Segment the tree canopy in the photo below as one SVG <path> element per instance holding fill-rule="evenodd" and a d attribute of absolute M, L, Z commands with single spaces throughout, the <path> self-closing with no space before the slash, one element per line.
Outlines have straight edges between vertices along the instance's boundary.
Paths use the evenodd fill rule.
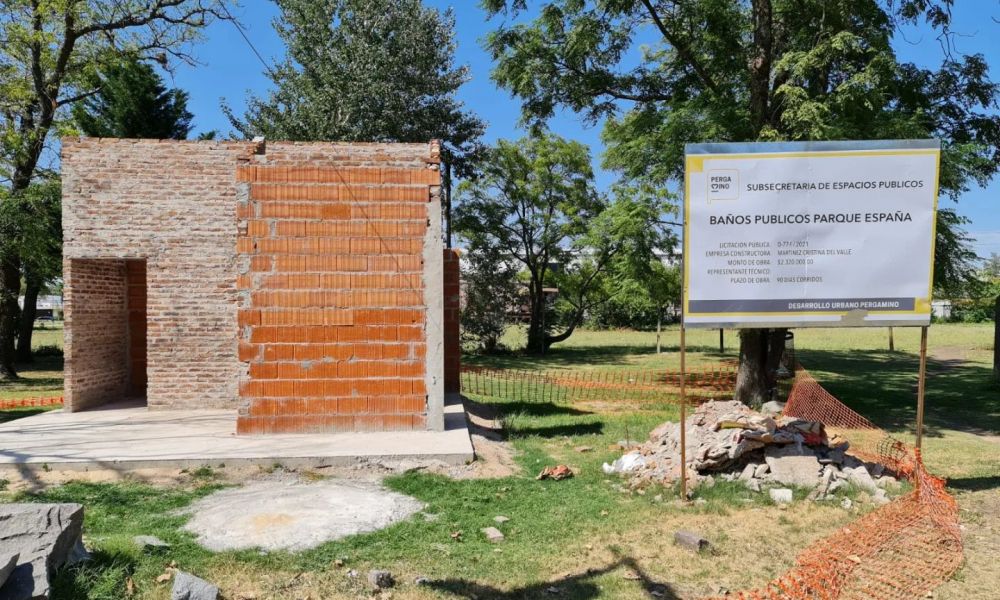
<path fill-rule="evenodd" d="M 188 93 L 179 89 L 167 89 L 162 79 L 150 65 L 134 58 L 127 58 L 123 61 L 106 66 L 92 84 L 97 93 L 74 105 L 72 109 L 73 119 L 83 134 L 94 137 L 185 139 L 191 130 L 192 115 L 187 109 Z"/>
<path fill-rule="evenodd" d="M 939 68 L 927 69 L 900 60 L 892 47 L 893 37 L 906 25 L 924 21 L 939 30 L 948 50 L 951 0 L 631 0 L 545 0 L 532 20 L 519 19 L 528 7 L 526 0 L 483 0 L 489 13 L 507 17 L 485 42 L 496 62 L 493 78 L 522 99 L 523 120 L 539 127 L 560 108 L 576 111 L 591 122 L 606 118 L 604 166 L 620 172 L 627 182 L 663 187 L 682 181 L 684 143 L 710 141 L 735 141 L 940 138 L 942 145 L 941 191 L 955 200 L 974 183 L 986 184 L 1000 168 L 1000 117 L 994 111 L 1000 90 L 989 78 L 987 62 L 982 55 L 962 56 L 946 50 Z M 939 289 L 955 289 L 973 280 L 974 275 L 962 219 L 951 207 L 939 210 L 935 278 Z M 746 329 L 741 337 L 741 364 L 736 396 L 752 404 L 766 399 L 773 359 L 767 353 L 779 350 L 784 335 Z"/>
<path fill-rule="evenodd" d="M 615 287 L 607 280 L 614 269 L 630 264 L 646 266 L 655 249 L 669 242 L 658 222 L 663 207 L 654 198 L 621 193 L 612 199 L 595 189 L 589 151 L 581 144 L 548 134 L 511 141 L 501 140 L 487 154 L 477 179 L 461 182 L 455 228 L 468 244 L 469 254 L 497 252 L 510 264 L 518 264 L 527 272 L 529 313 L 528 350 L 542 353 L 552 344 L 568 338 L 594 304 L 605 300 Z M 558 304 L 548 304 L 545 287 L 558 287 Z"/>
<path fill-rule="evenodd" d="M 461 104 L 455 93 L 469 78 L 468 68 L 455 65 L 454 18 L 450 10 L 442 12 L 424 6 L 421 0 L 276 0 L 281 12 L 274 25 L 286 46 L 287 59 L 268 73 L 275 87 L 266 97 L 250 98 L 247 111 L 241 118 L 228 111 L 231 122 L 246 137 L 262 135 L 273 139 L 422 142 L 432 139 L 442 140 L 444 157 L 462 171 L 479 150 L 484 124 Z"/>
<path fill-rule="evenodd" d="M 48 173 L 40 167 L 51 131 L 69 132 L 70 107 L 100 91 L 92 85 L 103 69 L 129 56 L 169 63 L 170 59 L 191 60 L 189 49 L 203 27 L 215 18 L 228 16 L 224 0 L 62 0 L 58 1 L 6 0 L 0 13 L 0 120 L 0 182 L 6 189 L 0 200 L 10 228 L 18 229 L 6 235 L 19 238 L 32 226 L 22 198 L 35 179 Z M 0 246 L 0 379 L 17 377 L 12 360 L 19 311 L 17 300 L 21 285 L 22 255 L 16 244 Z"/>
<path fill-rule="evenodd" d="M 628 178 L 661 185 L 682 180 L 684 143 L 707 141 L 739 141 L 940 138 L 942 142 L 941 192 L 955 200 L 974 183 L 987 184 L 1000 168 L 1000 119 L 995 112 L 999 87 L 989 79 L 986 57 L 946 52 L 938 69 L 927 69 L 899 60 L 892 46 L 893 37 L 904 25 L 926 20 L 948 40 L 951 0 L 858 0 L 835 2 L 820 0 L 754 0 L 734 3 L 715 0 L 624 0 L 608 1 L 548 0 L 534 21 L 506 23 L 488 37 L 487 46 L 497 62 L 493 78 L 523 99 L 523 116 L 529 123 L 542 123 L 560 107 L 571 109 L 594 121 L 607 117 L 605 165 Z M 972 275 L 961 218 L 950 208 L 943 208 L 939 219 L 936 282 L 944 290 L 960 285 Z M 514 17 L 526 7 L 524 0 L 484 0 L 488 11 Z M 641 51 L 640 61 L 630 58 Z"/>

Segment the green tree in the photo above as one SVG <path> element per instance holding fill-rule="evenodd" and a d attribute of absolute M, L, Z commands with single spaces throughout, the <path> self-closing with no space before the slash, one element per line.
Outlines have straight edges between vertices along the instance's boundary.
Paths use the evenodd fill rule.
<path fill-rule="evenodd" d="M 455 65 L 454 19 L 450 10 L 443 12 L 423 6 L 421 0 L 276 0 L 281 12 L 274 25 L 286 46 L 286 60 L 268 73 L 275 87 L 265 98 L 249 98 L 247 111 L 241 118 L 226 109 L 233 126 L 246 138 L 262 135 L 273 139 L 363 141 L 425 142 L 434 139 L 442 140 L 444 159 L 465 174 L 480 147 L 484 124 L 456 99 L 458 88 L 469 79 L 468 68 Z"/>
<path fill-rule="evenodd" d="M 1000 279 L 1000 254 L 993 252 L 984 261 L 982 269 L 982 277 L 987 281 L 991 281 Z"/>
<path fill-rule="evenodd" d="M 0 125 L 0 180 L 5 188 L 2 198 L 6 241 L 20 239 L 33 228 L 22 197 L 39 173 L 39 167 L 51 131 L 68 132 L 70 106 L 99 92 L 90 85 L 103 68 L 128 56 L 152 57 L 167 62 L 169 55 L 181 60 L 191 60 L 187 50 L 200 31 L 214 17 L 227 14 L 221 0 L 117 0 L 113 3 L 96 0 L 5 0 L 0 18 Z M 19 314 L 17 302 L 21 284 L 22 257 L 19 244 L 5 243 L 0 246 L 0 380 L 17 377 L 13 361 Z"/>
<path fill-rule="evenodd" d="M 645 281 L 647 293 L 657 312 L 656 337 L 656 351 L 658 355 L 661 351 L 661 335 L 662 323 L 668 308 L 680 306 L 682 293 L 682 285 L 680 269 L 674 266 L 666 266 L 659 260 L 654 260 L 650 266 L 650 276 Z"/>
<path fill-rule="evenodd" d="M 37 300 L 40 293 L 62 274 L 61 182 L 56 178 L 48 178 L 32 184 L 22 193 L 22 202 L 17 213 L 22 220 L 26 220 L 29 225 L 21 228 L 21 245 L 19 253 L 22 257 L 22 269 L 24 276 L 24 298 L 16 344 L 16 361 L 29 363 L 32 359 L 32 342 L 34 323 L 37 316 Z"/>
<path fill-rule="evenodd" d="M 522 265 L 528 276 L 528 351 L 540 353 L 570 336 L 591 308 L 608 298 L 610 267 L 619 261 L 644 262 L 662 240 L 656 222 L 661 207 L 648 200 L 621 195 L 613 201 L 595 191 L 589 153 L 585 146 L 550 134 L 513 141 L 502 140 L 489 151 L 483 163 L 481 177 L 461 184 L 455 222 L 458 233 L 467 241 L 470 255 L 482 250 L 499 252 L 506 262 Z M 550 284 L 559 288 L 559 303 L 549 308 L 543 289 Z"/>
<path fill-rule="evenodd" d="M 464 343 L 474 346 L 477 351 L 489 354 L 501 349 L 501 339 L 512 321 L 511 314 L 519 307 L 521 287 L 515 263 L 509 262 L 499 248 L 480 246 L 474 252 L 465 254 L 462 274 L 463 290 L 463 306 L 461 312 L 461 336 Z"/>
<path fill-rule="evenodd" d="M 188 93 L 179 89 L 167 89 L 162 79 L 150 65 L 131 57 L 105 67 L 92 85 L 99 92 L 74 105 L 71 112 L 75 123 L 84 135 L 95 137 L 142 138 L 167 139 L 186 139 L 191 129 L 192 114 L 187 110 Z"/>
<path fill-rule="evenodd" d="M 6 329 L 0 333 L 12 340 L 18 339 L 16 350 L 14 344 L 0 346 L 0 364 L 13 364 L 14 360 L 21 357 L 25 342 L 28 348 L 27 355 L 30 359 L 31 327 L 34 321 L 35 299 L 45 283 L 55 277 L 61 268 L 60 186 L 57 179 L 30 184 L 26 189 L 14 192 L 9 188 L 0 188 L 0 256 L 11 255 L 23 256 L 26 294 L 25 312 L 31 317 L 28 334 L 24 332 L 23 321 L 13 320 L 0 322 Z M 16 295 L 4 301 L 13 300 L 13 308 L 18 308 Z"/>
<path fill-rule="evenodd" d="M 606 167 L 620 171 L 627 180 L 665 186 L 682 181 L 685 142 L 722 141 L 940 138 L 942 143 L 941 191 L 955 200 L 973 183 L 986 184 L 1000 167 L 1000 118 L 993 111 L 999 94 L 982 55 L 957 56 L 947 51 L 938 69 L 925 69 L 898 60 L 890 42 L 903 26 L 924 20 L 937 29 L 948 46 L 951 0 L 746 0 L 545 0 L 532 22 L 518 22 L 516 16 L 526 8 L 527 0 L 482 0 L 489 14 L 506 13 L 508 18 L 486 41 L 496 63 L 493 78 L 522 98 L 524 120 L 539 126 L 559 108 L 571 109 L 591 121 L 605 119 Z M 783 330 L 742 330 L 737 398 L 750 404 L 765 400 L 783 344 Z M 961 285 L 971 277 L 962 218 L 950 208 L 939 210 L 936 274 L 939 289 Z"/>

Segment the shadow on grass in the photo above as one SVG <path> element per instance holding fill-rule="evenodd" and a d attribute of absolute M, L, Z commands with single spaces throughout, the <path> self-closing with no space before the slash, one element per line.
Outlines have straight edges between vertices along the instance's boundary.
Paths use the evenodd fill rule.
<path fill-rule="evenodd" d="M 32 407 L 30 408 L 21 408 L 5 410 L 0 410 L 0 423 L 8 422 L 17 419 L 31 416 L 42 413 L 57 407 Z"/>
<path fill-rule="evenodd" d="M 437 590 L 456 596 L 473 599 L 480 598 L 495 600 L 527 600 L 555 596 L 577 600 L 585 600 L 602 596 L 603 590 L 592 580 L 623 567 L 631 570 L 644 592 L 644 597 L 668 600 L 679 600 L 679 597 L 670 585 L 653 579 L 641 569 L 632 557 L 620 557 L 615 561 L 602 567 L 589 569 L 584 573 L 568 576 L 554 581 L 542 582 L 506 591 L 487 585 L 463 579 L 446 579 L 429 581 L 426 585 Z"/>
<path fill-rule="evenodd" d="M 50 599 L 55 600 L 77 600 L 85 598 L 111 598 L 128 597 L 127 581 L 135 572 L 138 565 L 135 557 L 125 553 L 109 552 L 98 550 L 90 553 L 90 560 L 59 570 L 53 578 Z"/>
<path fill-rule="evenodd" d="M 947 479 L 947 487 L 953 489 L 967 491 L 981 491 L 1000 488 L 1000 475 L 995 476 L 988 476 Z"/>
<path fill-rule="evenodd" d="M 916 355 L 908 353 L 858 350 L 839 351 L 798 349 L 798 359 L 820 382 L 828 391 L 850 407 L 883 428 L 895 431 L 913 431 L 916 413 L 916 390 L 919 361 Z M 1000 432 L 1000 397 L 997 386 L 991 382 L 991 370 L 979 364 L 959 361 L 929 361 L 925 402 L 925 437 L 942 437 L 942 430 L 949 429 L 978 434 Z"/>
<path fill-rule="evenodd" d="M 579 416 L 593 414 L 589 411 L 578 409 L 568 405 L 563 405 L 547 402 L 536 402 L 517 401 L 513 402 L 485 402 L 480 405 L 499 414 L 516 414 L 535 417 L 562 416 Z"/>
<path fill-rule="evenodd" d="M 61 375 L 63 368 L 63 358 L 59 356 L 41 356 L 36 358 L 30 363 L 20 363 L 16 365 L 19 377 L 17 380 L 0 382 L 0 398 L 6 393 L 19 392 L 37 392 L 49 395 L 60 395 L 63 384 L 63 379 Z"/>

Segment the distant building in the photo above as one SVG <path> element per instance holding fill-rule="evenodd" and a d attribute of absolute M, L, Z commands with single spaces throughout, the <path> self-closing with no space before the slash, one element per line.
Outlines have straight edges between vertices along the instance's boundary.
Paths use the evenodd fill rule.
<path fill-rule="evenodd" d="M 37 320 L 62 320 L 63 316 L 63 296 L 53 295 L 38 296 L 36 304 L 37 316 Z M 24 296 L 19 296 L 18 303 L 20 308 L 24 309 Z"/>
<path fill-rule="evenodd" d="M 952 300 L 933 300 L 931 304 L 932 313 L 933 317 L 943 320 L 949 320 L 952 315 Z"/>

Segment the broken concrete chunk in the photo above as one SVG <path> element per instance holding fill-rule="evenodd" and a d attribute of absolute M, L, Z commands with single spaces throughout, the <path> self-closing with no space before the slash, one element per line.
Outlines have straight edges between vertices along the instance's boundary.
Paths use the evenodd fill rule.
<path fill-rule="evenodd" d="M 218 587 L 198 577 L 186 572 L 178 571 L 175 576 L 173 585 L 171 591 L 171 600 L 217 600 L 219 593 Z"/>
<path fill-rule="evenodd" d="M 677 530 L 674 535 L 675 544 L 690 550 L 697 552 L 707 550 L 710 546 L 709 541 L 696 533 L 682 530 Z"/>
<path fill-rule="evenodd" d="M 510 521 L 510 518 L 505 516 L 494 516 L 494 521 L 499 524 L 502 524 L 507 522 Z"/>
<path fill-rule="evenodd" d="M 849 469 L 844 469 L 844 472 L 847 476 L 848 481 L 863 490 L 874 493 L 878 489 L 874 480 L 865 467 L 864 465 Z"/>
<path fill-rule="evenodd" d="M 780 416 L 785 408 L 785 403 L 778 401 L 771 401 L 764 403 L 761 407 L 761 413 L 770 416 Z"/>
<path fill-rule="evenodd" d="M 18 600 L 32 598 L 47 598 L 50 590 L 50 579 L 56 570 L 86 558 L 87 554 L 82 544 L 82 532 L 84 509 L 80 504 L 19 504 L 0 504 L 0 547 L 5 552 L 18 554 L 17 564 L 8 575 L 0 590 L 0 598 L 7 600 Z"/>
<path fill-rule="evenodd" d="M 770 445 L 765 452 L 765 460 L 769 467 L 774 480 L 785 485 L 793 485 L 805 487 L 815 487 L 819 481 L 820 465 L 814 453 L 808 450 L 794 446 L 779 447 Z"/>
<path fill-rule="evenodd" d="M 769 495 L 772 501 L 778 504 L 785 504 L 793 502 L 793 493 L 791 489 L 785 488 L 773 488 L 769 490 Z"/>
<path fill-rule="evenodd" d="M 495 527 L 491 527 L 483 528 L 482 531 L 489 542 L 494 543 L 498 543 L 504 541 L 505 537 L 501 531 Z"/>

